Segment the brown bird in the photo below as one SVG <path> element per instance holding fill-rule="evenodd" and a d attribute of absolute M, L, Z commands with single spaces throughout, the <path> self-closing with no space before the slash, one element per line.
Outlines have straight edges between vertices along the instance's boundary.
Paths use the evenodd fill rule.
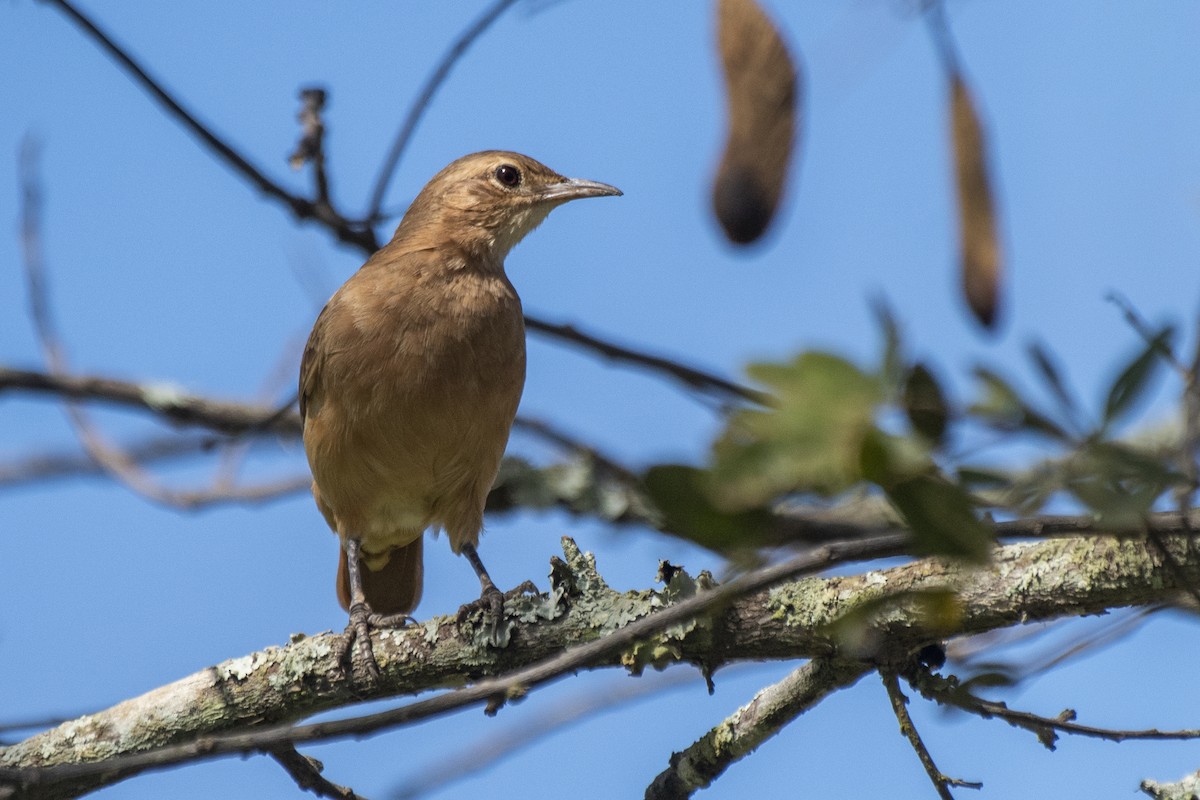
<path fill-rule="evenodd" d="M 305 449 L 314 478 L 312 490 L 317 505 L 342 544 L 337 580 L 338 598 L 350 615 L 347 643 L 360 642 L 352 661 L 356 674 L 378 675 L 368 636 L 370 624 L 394 624 L 417 607 L 423 586 L 423 532 L 444 529 L 453 552 L 465 555 L 481 581 L 481 602 L 499 614 L 504 602 L 476 553 L 485 501 L 496 475 L 523 388 L 525 373 L 525 334 L 520 298 L 504 272 L 505 255 L 558 205 L 581 198 L 622 194 L 604 183 L 565 178 L 535 160 L 513 152 L 485 151 L 457 159 L 433 177 L 414 200 L 389 243 L 378 251 L 335 293 L 316 320 L 301 362 L 299 395 Z"/>

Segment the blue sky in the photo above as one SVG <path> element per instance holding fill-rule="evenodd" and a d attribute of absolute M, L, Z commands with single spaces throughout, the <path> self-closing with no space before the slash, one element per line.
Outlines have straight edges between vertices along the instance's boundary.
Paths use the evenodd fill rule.
<path fill-rule="evenodd" d="M 1119 289 L 1151 320 L 1190 323 L 1200 294 L 1200 94 L 1196 90 L 1200 6 L 1176 2 L 950 2 L 948 15 L 989 132 L 1010 277 L 1000 335 L 982 337 L 959 302 L 944 81 L 924 26 L 901 2 L 765 2 L 805 62 L 807 99 L 800 154 L 781 216 L 766 242 L 746 253 L 725 245 L 708 213 L 708 188 L 722 140 L 722 104 L 708 2 L 572 2 L 516 6 L 460 63 L 425 118 L 393 181 L 388 206 L 397 210 L 447 161 L 479 148 L 522 150 L 566 174 L 616 184 L 626 196 L 559 209 L 507 262 L 528 311 L 736 376 L 746 362 L 822 347 L 867 361 L 879 347 L 867 300 L 880 293 L 892 303 L 915 353 L 933 362 L 963 400 L 970 366 L 982 359 L 1028 381 L 1022 351 L 1032 339 L 1047 342 L 1084 398 L 1098 402 L 1116 364 L 1139 344 L 1104 295 Z M 55 312 L 74 367 L 236 399 L 278 399 L 290 391 L 300 347 L 322 302 L 363 260 L 261 198 L 205 152 L 52 7 L 20 0 L 0 10 L 0 321 L 0 364 L 34 367 L 40 360 L 26 312 L 17 227 L 16 151 L 27 134 L 42 142 L 46 248 Z M 0 720 L 96 709 L 301 632 L 340 629 L 345 621 L 332 593 L 336 543 L 306 495 L 254 509 L 230 507 L 188 515 L 151 505 L 108 482 L 76 480 L 5 492 L 1 499 Z M 327 144 L 335 198 L 348 214 L 362 208 L 385 150 L 432 63 L 482 6 L 472 3 L 121 4 L 84 6 L 213 128 L 289 188 L 307 189 L 308 175 L 288 172 L 299 87 L 318 82 L 330 91 Z M 437 795 L 636 797 L 669 758 L 793 665 L 767 664 L 719 673 L 713 698 L 699 677 L 659 698 L 599 715 Z M 711 410 L 664 383 L 532 336 L 523 414 L 549 419 L 632 465 L 701 458 L 720 423 Z M 704 797 L 776 796 L 802 788 L 814 796 L 930 797 L 928 782 L 897 730 L 877 677 L 827 701 L 728 773 Z M 1197 767 L 1194 746 L 1063 741 L 1055 754 L 1000 723 L 948 717 L 915 702 L 914 713 L 945 772 L 986 782 L 985 796 L 1127 794 L 1143 776 L 1174 780 Z M 1011 702 L 1051 715 L 1071 705 L 1084 721 L 1119 726 L 1195 727 L 1200 706 L 1179 668 L 1194 656 L 1195 625 L 1161 614 L 1128 641 L 1021 688 Z M 552 513 L 491 520 L 480 553 L 501 585 L 543 578 L 563 533 L 596 553 L 602 572 L 618 588 L 649 585 L 660 557 L 697 569 L 716 566 L 710 556 L 646 531 L 609 529 Z M 614 671 L 559 683 L 489 721 L 478 710 L 369 741 L 313 748 L 333 778 L 375 798 L 438 754 L 531 719 L 580 693 L 615 690 L 630 680 Z M 140 778 L 104 791 L 108 798 L 295 797 L 298 791 L 273 762 L 229 760 Z M 72 434 L 54 403 L 0 397 L 0 459 L 72 445 Z M 427 548 L 427 592 L 419 614 L 449 613 L 477 590 L 469 567 L 438 540 Z M 250 479 L 304 469 L 298 444 L 263 446 L 245 470 Z M 134 439 L 161 430 L 137 414 L 98 413 L 111 435 Z M 165 479 L 190 485 L 211 475 L 212 464 L 168 469 Z M 1169 384 L 1146 415 L 1164 419 L 1171 409 Z M 513 452 L 543 454 L 535 444 L 516 438 Z"/>

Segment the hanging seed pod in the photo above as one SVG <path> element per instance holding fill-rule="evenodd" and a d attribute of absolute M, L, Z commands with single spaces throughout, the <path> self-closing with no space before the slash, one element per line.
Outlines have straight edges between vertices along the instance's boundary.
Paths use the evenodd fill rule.
<path fill-rule="evenodd" d="M 778 207 L 783 190 L 794 144 L 798 102 L 798 71 L 778 30 L 754 0 L 717 0 L 718 44 L 724 71 L 728 112 L 728 135 L 713 187 L 713 208 L 726 236 L 736 244 L 748 244 L 758 239 L 767 228 Z"/>
<path fill-rule="evenodd" d="M 992 330 L 997 320 L 1002 269 L 993 196 L 988 173 L 982 127 L 968 89 L 958 72 L 951 75 L 951 110 L 960 228 L 961 265 L 962 285 L 966 301 L 979 323 Z"/>

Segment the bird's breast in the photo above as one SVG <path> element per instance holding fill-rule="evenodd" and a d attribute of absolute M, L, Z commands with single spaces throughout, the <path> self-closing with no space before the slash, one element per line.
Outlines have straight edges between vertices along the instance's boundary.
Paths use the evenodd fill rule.
<path fill-rule="evenodd" d="M 334 312 L 327 324 L 333 339 L 323 352 L 322 372 L 305 426 L 305 444 L 317 487 L 339 528 L 357 529 L 368 550 L 405 543 L 397 540 L 441 523 L 447 509 L 464 502 L 481 506 L 497 470 L 522 391 L 525 372 L 524 329 L 519 299 L 502 275 L 419 282 L 406 293 L 378 290 L 342 300 L 347 310 Z"/>

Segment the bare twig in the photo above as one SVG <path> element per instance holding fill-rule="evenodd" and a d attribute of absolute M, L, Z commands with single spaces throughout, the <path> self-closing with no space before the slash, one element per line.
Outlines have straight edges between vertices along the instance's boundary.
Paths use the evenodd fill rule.
<path fill-rule="evenodd" d="M 860 662 L 819 658 L 808 662 L 777 683 L 760 690 L 752 700 L 685 750 L 671 755 L 670 766 L 656 777 L 646 791 L 645 800 L 673 800 L 690 797 L 698 790 L 707 787 L 730 766 L 752 752 L 765 741 L 834 691 L 852 685 L 869 669 Z"/>
<path fill-rule="evenodd" d="M 155 502 L 178 508 L 193 509 L 216 502 L 240 501 L 253 502 L 267 500 L 296 491 L 297 478 L 248 487 L 220 487 L 216 490 L 180 491 L 162 486 L 124 452 L 108 443 L 76 400 L 67 399 L 65 409 L 80 442 L 89 456 L 108 473 L 135 492 Z M 67 371 L 67 359 L 51 313 L 40 234 L 41 195 L 36 173 L 37 149 L 32 140 L 26 139 L 21 152 L 20 165 L 22 194 L 21 237 L 32 322 L 51 374 L 58 377 Z"/>
<path fill-rule="evenodd" d="M 21 390 L 51 394 L 74 400 L 96 400 L 146 410 L 175 424 L 201 426 L 224 434 L 271 433 L 293 437 L 300 436 L 301 427 L 298 412 L 276 415 L 276 408 L 216 400 L 188 393 L 173 385 L 162 383 L 139 383 L 103 377 L 73 375 L 60 372 L 41 372 L 0 367 L 0 391 Z"/>
<path fill-rule="evenodd" d="M 454 65 L 458 62 L 473 42 L 477 40 L 495 21 L 506 10 L 517 0 L 497 0 L 464 30 L 447 51 L 427 79 L 421 91 L 406 115 L 399 132 L 382 164 L 370 198 L 365 219 L 373 223 L 378 220 L 389 182 L 420 120 L 428 108 L 434 95 L 445 81 Z"/>
<path fill-rule="evenodd" d="M 311 792 L 319 797 L 333 798 L 333 800 L 366 800 L 349 788 L 332 783 L 322 776 L 324 765 L 315 758 L 300 754 L 294 746 L 284 745 L 270 751 L 270 755 L 293 779 L 302 790 Z"/>
<path fill-rule="evenodd" d="M 579 330 L 572 325 L 550 323 L 526 314 L 525 321 L 527 327 L 565 342 L 585 348 L 613 361 L 628 363 L 674 378 L 693 390 L 713 394 L 723 401 L 742 400 L 764 405 L 770 405 L 770 399 L 766 394 L 670 359 L 638 351 L 615 344 Z"/>
<path fill-rule="evenodd" d="M 999 718 L 1018 728 L 1030 731 L 1049 749 L 1055 749 L 1056 732 L 1115 742 L 1134 740 L 1190 740 L 1200 738 L 1200 729 L 1188 729 L 1163 731 L 1156 729 L 1114 729 L 1076 723 L 1077 715 L 1074 709 L 1065 709 L 1054 717 L 1047 717 L 1029 712 L 1009 708 L 1006 703 L 987 700 L 964 690 L 954 676 L 941 677 L 919 669 L 909 677 L 911 683 L 923 696 L 940 704 L 951 706 L 987 719 Z"/>
<path fill-rule="evenodd" d="M 558 428 L 545 420 L 527 417 L 518 417 L 514 422 L 514 429 L 535 436 L 572 454 L 586 458 L 598 466 L 611 476 L 629 485 L 641 486 L 640 478 L 631 470 L 590 445 Z"/>
<path fill-rule="evenodd" d="M 317 86 L 301 89 L 300 96 L 303 106 L 297 118 L 302 127 L 302 136 L 293 152 L 289 157 L 289 164 L 294 169 L 299 169 L 306 163 L 311 163 L 313 168 L 316 202 L 329 205 L 330 197 L 324 148 L 324 140 L 325 128 L 322 115 L 327 97 L 326 90 Z"/>
<path fill-rule="evenodd" d="M 315 202 L 290 193 L 268 177 L 188 110 L 124 48 L 116 43 L 89 17 L 67 0 L 42 0 L 59 8 L 90 38 L 107 53 L 172 116 L 178 120 L 212 152 L 265 195 L 286 205 L 298 219 L 315 220 L 325 225 L 342 242 L 354 245 L 369 253 L 378 248 L 378 242 L 371 226 L 346 220 L 326 202 Z"/>
<path fill-rule="evenodd" d="M 91 476 L 103 474 L 103 469 L 85 454 L 76 450 L 44 453 L 14 460 L 0 465 L 0 487 L 14 486 L 74 476 Z M 211 436 L 192 436 L 186 437 L 172 435 L 157 437 L 122 447 L 130 459 L 142 465 L 154 462 L 190 456 L 210 450 L 219 444 L 219 440 Z"/>
<path fill-rule="evenodd" d="M 913 748 L 926 772 L 942 800 L 954 800 L 949 787 L 981 789 L 982 783 L 965 781 L 947 776 L 939 770 L 922 740 L 907 710 L 908 699 L 901 691 L 896 672 L 889 670 L 881 670 L 880 674 L 902 734 L 906 737 Z"/>
<path fill-rule="evenodd" d="M 966 706 L 959 706 L 968 710 L 973 710 L 985 717 L 992 716 L 1002 719 L 1017 727 L 1037 733 L 1041 730 L 1051 729 L 1070 734 L 1116 742 L 1132 740 L 1188 740 L 1200 738 L 1200 729 L 1188 729 L 1161 731 L 1157 729 L 1114 729 L 1085 725 L 1075 722 L 1076 712 L 1071 709 L 1066 709 L 1054 718 L 1045 717 L 1028 712 L 1010 709 L 1004 703 L 984 700 L 977 698 L 973 709 Z"/>

